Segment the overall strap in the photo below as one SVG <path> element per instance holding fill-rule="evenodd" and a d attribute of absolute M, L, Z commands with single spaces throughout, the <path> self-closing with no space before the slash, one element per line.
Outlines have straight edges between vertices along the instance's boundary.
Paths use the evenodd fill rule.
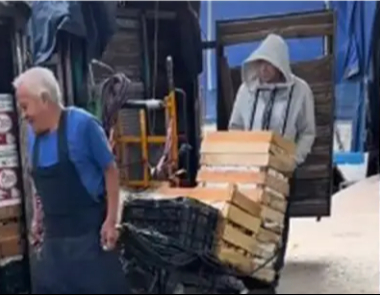
<path fill-rule="evenodd" d="M 66 110 L 63 110 L 60 117 L 59 124 L 57 132 L 57 144 L 58 162 L 62 160 L 64 160 L 68 159 L 68 146 L 66 132 L 66 120 L 67 114 Z M 37 168 L 39 164 L 40 143 L 42 135 L 37 135 L 35 141 L 33 148 L 32 157 L 32 166 L 33 168 Z"/>
<path fill-rule="evenodd" d="M 58 145 L 57 149 L 58 155 L 58 159 L 59 161 L 68 160 L 69 158 L 68 146 L 67 133 L 67 112 L 66 110 L 62 110 L 61 114 L 57 133 L 58 141 Z"/>
<path fill-rule="evenodd" d="M 32 160 L 32 169 L 34 169 L 38 168 L 39 160 L 39 153 L 40 147 L 39 149 L 40 143 L 40 136 L 36 136 L 35 142 L 33 147 Z"/>

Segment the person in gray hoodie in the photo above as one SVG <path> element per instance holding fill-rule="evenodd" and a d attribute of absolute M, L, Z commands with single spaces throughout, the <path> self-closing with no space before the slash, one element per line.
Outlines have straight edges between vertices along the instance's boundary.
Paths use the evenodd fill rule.
<path fill-rule="evenodd" d="M 274 34 L 270 34 L 262 43 L 244 62 L 242 66 L 242 83 L 238 91 L 230 119 L 229 126 L 229 130 L 258 130 L 267 129 L 272 130 L 291 140 L 295 141 L 297 145 L 297 150 L 296 161 L 298 165 L 302 164 L 311 150 L 316 134 L 314 104 L 313 94 L 308 84 L 303 80 L 293 74 L 291 70 L 289 54 L 287 45 L 283 38 Z"/>
<path fill-rule="evenodd" d="M 270 34 L 261 44 L 244 62 L 242 66 L 242 83 L 238 91 L 229 123 L 229 130 L 272 130 L 295 142 L 297 146 L 296 159 L 297 165 L 301 165 L 311 151 L 316 135 L 314 100 L 312 92 L 308 84 L 303 80 L 292 73 L 290 65 L 288 46 L 281 36 Z M 279 252 L 275 266 L 277 276 L 268 293 L 275 293 L 282 267 L 283 268 L 289 231 L 289 213 L 286 214 L 282 247 Z"/>

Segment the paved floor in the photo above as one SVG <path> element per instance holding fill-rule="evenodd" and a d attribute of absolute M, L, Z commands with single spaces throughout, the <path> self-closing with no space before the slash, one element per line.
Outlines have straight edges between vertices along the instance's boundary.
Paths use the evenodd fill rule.
<path fill-rule="evenodd" d="M 314 220 L 305 220 L 299 219 L 293 221 L 286 267 L 283 274 L 279 290 L 280 294 L 379 294 L 379 183 L 380 179 L 378 176 L 360 182 L 334 196 L 332 218 L 323 220 L 319 223 Z"/>

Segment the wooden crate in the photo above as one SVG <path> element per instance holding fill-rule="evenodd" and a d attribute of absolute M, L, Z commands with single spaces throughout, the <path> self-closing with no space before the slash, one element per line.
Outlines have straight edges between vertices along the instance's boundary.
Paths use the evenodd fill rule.
<path fill-rule="evenodd" d="M 16 256 L 22 255 L 21 238 L 21 229 L 20 225 L 21 209 L 21 204 L 20 200 L 8 200 L 0 202 L 0 260 L 6 258 L 10 258 Z"/>
<path fill-rule="evenodd" d="M 196 199 L 219 210 L 220 214 L 220 219 L 217 234 L 216 232 L 217 242 L 214 254 L 220 261 L 231 266 L 248 275 L 254 272 L 261 260 L 257 259 L 259 254 L 263 252 L 262 248 L 271 247 L 280 241 L 280 234 L 278 230 L 266 229 L 263 226 L 263 220 L 277 220 L 282 224 L 283 213 L 274 210 L 267 206 L 264 206 L 256 201 L 260 196 L 265 199 L 270 203 L 271 196 L 260 190 L 255 194 L 256 198 L 252 198 L 239 190 L 236 185 L 231 184 L 226 188 L 209 188 L 205 187 L 187 188 L 171 188 L 165 185 L 156 191 L 163 198 L 174 198 L 180 196 L 184 196 Z M 256 273 L 261 273 L 264 271 L 260 271 Z"/>
<path fill-rule="evenodd" d="M 272 132 L 260 131 L 253 132 L 239 131 L 218 131 L 205 134 L 201 147 L 201 165 L 210 166 L 233 166 L 256 167 L 263 170 L 273 169 L 285 175 L 291 174 L 295 168 L 295 164 L 294 157 L 296 149 L 295 144 Z"/>
<path fill-rule="evenodd" d="M 256 237 L 259 233 L 261 226 L 260 213 L 261 215 L 261 207 L 255 202 L 239 192 L 235 186 L 231 185 L 227 189 L 221 188 L 205 188 L 201 187 L 191 188 L 170 188 L 166 186 L 156 191 L 165 198 L 169 198 L 183 196 L 196 199 L 219 210 L 220 214 L 220 218 L 216 235 L 217 243 L 214 254 L 219 260 L 236 268 L 245 273 L 250 273 L 254 269 L 253 260 L 257 242 Z"/>
<path fill-rule="evenodd" d="M 252 216 L 259 219 L 259 227 L 255 234 L 255 251 L 245 254 L 246 260 L 250 262 L 243 265 L 243 261 L 237 261 L 234 255 L 234 263 L 248 274 L 258 279 L 270 282 L 275 276 L 274 265 L 276 254 L 280 246 L 289 191 L 289 177 L 295 169 L 295 156 L 296 148 L 295 144 L 271 132 L 259 131 L 260 132 L 230 131 L 226 132 L 210 132 L 205 137 L 201 149 L 201 167 L 197 175 L 198 186 L 205 188 L 217 188 L 222 189 L 233 185 L 239 194 L 252 201 L 256 204 L 256 212 L 251 212 Z M 226 252 L 229 258 L 224 260 L 232 259 L 230 253 L 237 250 L 229 248 Z M 251 271 L 250 266 L 254 267 Z"/>
<path fill-rule="evenodd" d="M 0 220 L 0 239 L 12 237 L 21 235 L 20 234 L 20 226 L 19 222 L 1 222 Z"/>
<path fill-rule="evenodd" d="M 23 252 L 21 240 L 19 236 L 14 236 L 12 237 L 4 238 L 0 237 L 0 259 L 10 258 L 13 257 L 17 256 L 22 255 Z"/>
<path fill-rule="evenodd" d="M 21 206 L 20 202 L 10 202 L 4 203 L 0 202 L 0 221 L 2 220 L 19 219 L 21 216 Z"/>
<path fill-rule="evenodd" d="M 164 186 L 156 191 L 167 198 L 182 196 L 194 198 L 218 209 L 221 216 L 217 233 L 218 243 L 214 254 L 220 261 L 235 267 L 247 275 L 251 275 L 258 279 L 270 282 L 274 279 L 275 273 L 273 269 L 274 258 L 280 245 L 289 191 L 289 176 L 293 173 L 295 165 L 295 154 L 296 148 L 294 144 L 271 132 L 251 132 L 232 131 L 228 132 L 211 132 L 206 134 L 201 147 L 201 165 L 197 176 L 198 186 L 192 189 L 174 188 Z"/>

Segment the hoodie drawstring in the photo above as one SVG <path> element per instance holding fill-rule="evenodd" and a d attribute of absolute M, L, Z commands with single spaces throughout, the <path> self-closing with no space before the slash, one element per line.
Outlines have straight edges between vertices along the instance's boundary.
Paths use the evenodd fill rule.
<path fill-rule="evenodd" d="M 260 90 L 258 88 L 255 93 L 255 97 L 252 109 L 250 123 L 250 129 L 248 130 L 252 130 L 253 128 L 254 121 L 257 107 L 259 95 Z"/>
<path fill-rule="evenodd" d="M 284 136 L 286 131 L 288 118 L 289 117 L 291 102 L 292 102 L 294 87 L 294 83 L 291 87 L 289 94 L 286 110 L 283 125 L 282 132 L 282 136 Z"/>
<path fill-rule="evenodd" d="M 277 88 L 275 88 L 271 93 L 271 95 L 268 103 L 265 108 L 262 121 L 262 130 L 269 130 L 270 128 L 271 118 L 273 110 L 274 103 L 275 101 L 275 97 L 277 93 Z M 284 135 L 286 131 L 288 118 L 289 116 L 291 103 L 293 95 L 294 88 L 293 84 L 289 92 L 285 114 L 281 135 L 283 136 Z M 251 115 L 250 124 L 250 130 L 254 129 L 253 128 L 257 107 L 260 92 L 260 88 L 255 93 L 255 97 Z"/>
<path fill-rule="evenodd" d="M 270 128 L 271 119 L 273 110 L 274 100 L 275 102 L 275 97 L 277 93 L 277 88 L 276 88 L 271 91 L 271 92 L 269 100 L 265 107 L 262 118 L 262 130 L 269 130 Z"/>

